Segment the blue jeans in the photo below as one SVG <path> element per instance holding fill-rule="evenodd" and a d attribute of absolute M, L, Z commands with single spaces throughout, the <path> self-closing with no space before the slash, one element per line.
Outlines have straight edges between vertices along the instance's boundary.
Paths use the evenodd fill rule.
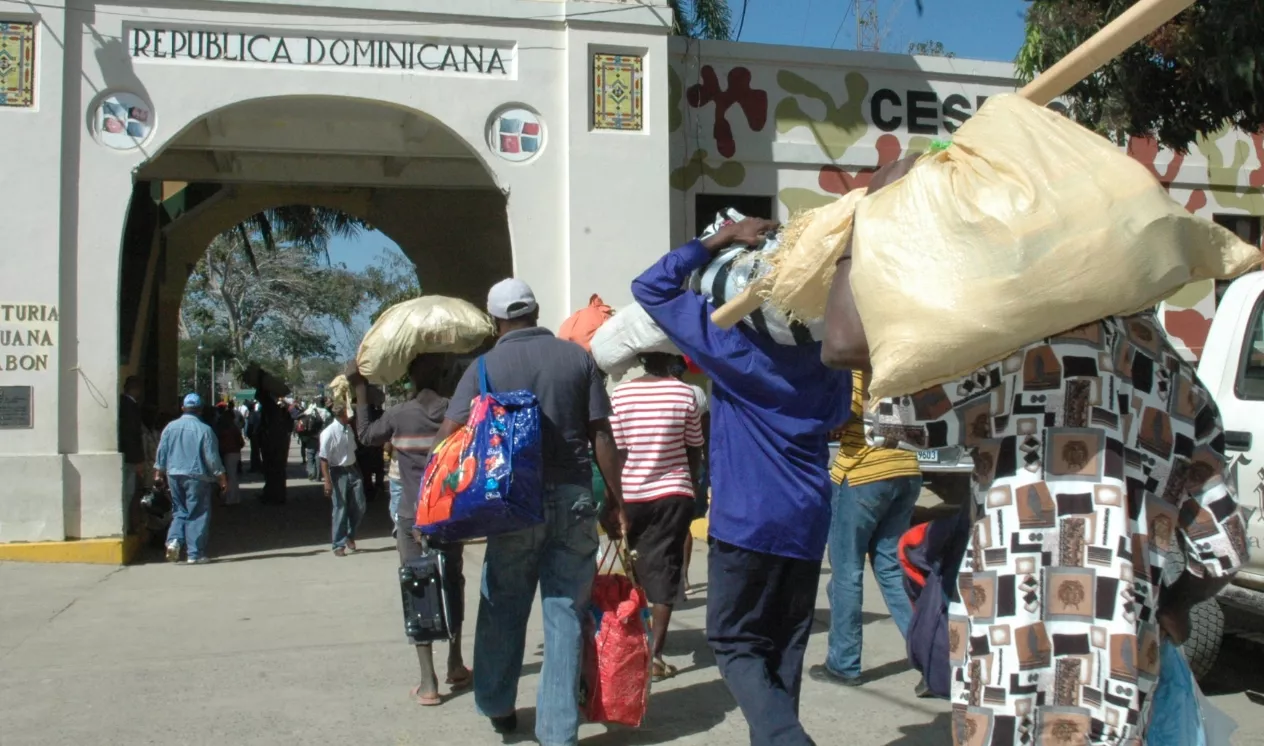
<path fill-rule="evenodd" d="M 538 584 L 543 605 L 544 659 L 537 699 L 536 738 L 544 746 L 575 746 L 579 722 L 578 699 L 583 645 L 582 620 L 588 608 L 595 571 L 598 546 L 596 508 L 590 486 L 558 485 L 545 490 L 545 523 L 523 530 L 488 538 L 474 642 L 474 684 L 476 707 L 484 716 L 499 717 L 515 712 L 517 689 L 523 661 L 528 620 Z"/>
<path fill-rule="evenodd" d="M 358 469 L 355 465 L 348 467 L 329 467 L 332 486 L 332 544 L 334 549 L 345 548 L 349 540 L 354 541 L 356 533 L 366 509 L 366 501 L 360 474 Z"/>
<path fill-rule="evenodd" d="M 828 549 L 832 572 L 828 588 L 831 610 L 831 618 L 826 665 L 834 672 L 846 677 L 858 677 L 861 673 L 863 581 L 866 556 L 872 564 L 873 572 L 892 618 L 902 635 L 906 637 L 913 610 L 903 587 L 903 571 L 898 559 L 898 542 L 909 527 L 922 482 L 921 476 L 895 478 L 852 487 L 847 481 L 835 486 Z"/>
<path fill-rule="evenodd" d="M 402 495 L 402 483 L 398 480 L 389 480 L 389 492 L 390 496 L 389 507 L 389 513 L 393 522 L 398 516 L 398 510 Z"/>
<path fill-rule="evenodd" d="M 167 478 L 172 504 L 172 519 L 167 538 L 167 545 L 174 543 L 187 548 L 188 559 L 195 560 L 204 557 L 209 530 L 210 509 L 214 484 L 191 476 L 171 475 Z"/>

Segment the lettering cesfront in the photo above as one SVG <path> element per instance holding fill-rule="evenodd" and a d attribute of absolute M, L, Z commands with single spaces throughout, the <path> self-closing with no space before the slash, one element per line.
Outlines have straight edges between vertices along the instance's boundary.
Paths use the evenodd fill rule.
<path fill-rule="evenodd" d="M 43 371 L 49 368 L 49 354 L 40 351 L 12 348 L 50 348 L 55 346 L 54 327 L 31 327 L 36 324 L 54 324 L 60 320 L 56 305 L 34 304 L 0 303 L 0 323 L 21 324 L 20 328 L 0 327 L 0 348 L 5 348 L 0 357 L 0 372 L 22 372 Z"/>
<path fill-rule="evenodd" d="M 916 90 L 906 90 L 903 95 L 893 89 L 884 88 L 874 91 L 869 103 L 870 121 L 882 132 L 893 132 L 905 126 L 908 133 L 916 135 L 940 135 L 940 125 L 947 134 L 952 134 L 986 102 L 988 96 L 978 95 L 972 105 L 966 95 L 950 94 L 941 101 L 938 94 L 932 91 Z M 1064 115 L 1068 112 L 1061 103 L 1053 102 L 1047 107 Z"/>
<path fill-rule="evenodd" d="M 131 28 L 130 52 L 133 58 L 210 61 L 408 70 L 470 74 L 509 75 L 506 58 L 510 53 L 506 49 L 478 44 L 448 44 L 425 41 L 304 37 L 289 37 L 239 32 L 148 28 Z"/>

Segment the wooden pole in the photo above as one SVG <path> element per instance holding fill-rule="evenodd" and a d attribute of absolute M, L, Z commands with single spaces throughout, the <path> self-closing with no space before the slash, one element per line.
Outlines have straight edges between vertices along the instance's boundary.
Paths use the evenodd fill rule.
<path fill-rule="evenodd" d="M 1131 46 L 1194 4 L 1197 0 L 1140 0 L 1130 8 L 1022 89 L 1018 94 L 1034 103 L 1044 105 L 1061 95 Z M 760 293 L 761 281 L 750 283 L 745 290 L 712 313 L 711 321 L 721 328 L 731 328 L 761 305 Z"/>

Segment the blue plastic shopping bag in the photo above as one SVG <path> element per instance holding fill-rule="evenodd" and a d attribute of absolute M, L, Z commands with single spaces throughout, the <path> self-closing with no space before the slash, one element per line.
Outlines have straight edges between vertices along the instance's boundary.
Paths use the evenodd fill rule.
<path fill-rule="evenodd" d="M 1152 716 L 1146 739 L 1147 746 L 1229 746 L 1229 738 L 1237 724 L 1210 704 L 1202 693 L 1180 648 L 1166 639 L 1161 646 L 1160 659 L 1160 678 L 1152 697 Z"/>
<path fill-rule="evenodd" d="M 541 415 L 537 397 L 527 390 L 492 393 L 484 360 L 477 361 L 481 393 L 472 403 L 470 416 L 463 427 L 436 447 L 424 475 L 415 523 L 422 532 L 441 541 L 458 541 L 490 536 L 529 527 L 544 522 L 543 499 Z"/>

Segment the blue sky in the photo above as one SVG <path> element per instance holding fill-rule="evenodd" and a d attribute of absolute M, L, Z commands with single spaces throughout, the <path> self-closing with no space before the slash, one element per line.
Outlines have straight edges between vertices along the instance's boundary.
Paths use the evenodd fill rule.
<path fill-rule="evenodd" d="M 1023 40 L 1024 28 L 1022 16 L 1027 4 L 1024 0 L 924 0 L 924 14 L 918 16 L 914 0 L 879 0 L 879 26 L 883 31 L 882 50 L 904 54 L 910 42 L 934 40 L 943 43 L 946 50 L 960 57 L 1005 61 L 1012 60 Z M 856 24 L 850 0 L 748 0 L 741 41 L 784 45 L 850 49 L 855 47 Z M 330 260 L 358 271 L 378 261 L 380 251 L 400 251 L 388 236 L 374 230 L 352 240 L 339 239 L 330 243 Z M 729 0 L 733 10 L 735 31 L 742 12 L 742 0 Z M 353 350 L 348 342 L 341 342 L 339 351 L 349 355 Z M 367 330 L 367 318 L 362 320 Z"/>
<path fill-rule="evenodd" d="M 941 41 L 947 50 L 961 57 L 1006 61 L 1013 60 L 1024 36 L 1023 14 L 1028 3 L 1023 0 L 923 0 L 924 12 L 919 18 L 914 0 L 879 0 L 879 26 L 884 32 L 883 51 L 905 53 L 910 42 L 932 40 Z M 761 43 L 849 49 L 855 48 L 856 23 L 850 0 L 748 0 L 741 40 Z M 742 0 L 729 0 L 733 13 L 735 30 L 742 11 Z"/>

